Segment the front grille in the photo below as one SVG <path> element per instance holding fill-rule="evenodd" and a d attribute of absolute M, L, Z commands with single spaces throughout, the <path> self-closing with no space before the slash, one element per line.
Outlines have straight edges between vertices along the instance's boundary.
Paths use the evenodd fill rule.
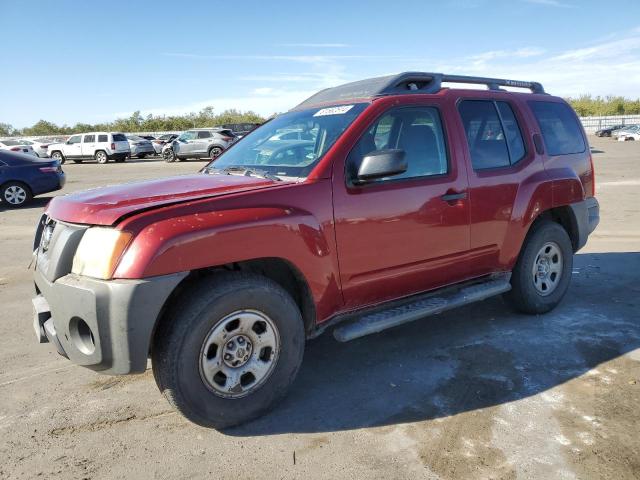
<path fill-rule="evenodd" d="M 71 272 L 73 257 L 80 241 L 84 233 L 88 226 L 71 224 L 56 221 L 48 217 L 43 216 L 36 232 L 36 237 L 33 245 L 37 245 L 37 252 L 36 267 L 46 279 L 52 282 L 65 275 Z"/>

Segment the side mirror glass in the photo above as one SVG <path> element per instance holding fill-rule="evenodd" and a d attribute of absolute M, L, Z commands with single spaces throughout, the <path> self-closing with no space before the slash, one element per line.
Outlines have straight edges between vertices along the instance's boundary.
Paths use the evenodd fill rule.
<path fill-rule="evenodd" d="M 405 156 L 405 151 L 400 149 L 389 149 L 387 150 L 378 150 L 370 152 L 364 157 L 358 169 L 357 178 L 358 183 L 364 183 L 386 177 L 397 175 L 406 172 L 408 165 Z"/>

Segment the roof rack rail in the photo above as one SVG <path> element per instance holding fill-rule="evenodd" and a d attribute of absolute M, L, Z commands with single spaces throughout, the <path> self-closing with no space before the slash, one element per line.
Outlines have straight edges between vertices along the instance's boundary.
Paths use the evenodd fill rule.
<path fill-rule="evenodd" d="M 406 72 L 390 78 L 390 80 L 385 87 L 378 92 L 377 95 L 386 95 L 410 92 L 417 93 L 435 93 L 441 90 L 443 82 L 469 84 L 486 85 L 489 90 L 504 90 L 499 87 L 513 87 L 529 89 L 532 93 L 543 94 L 545 93 L 543 86 L 537 82 L 504 79 L 434 73 L 420 72 Z"/>
<path fill-rule="evenodd" d="M 439 92 L 444 82 L 468 84 L 486 85 L 489 90 L 502 91 L 502 87 L 512 87 L 529 89 L 532 93 L 545 94 L 543 86 L 537 82 L 491 78 L 424 72 L 405 72 L 400 74 L 367 79 L 349 83 L 335 87 L 325 89 L 313 95 L 294 108 L 296 110 L 319 104 L 363 98 L 369 98 L 388 95 L 403 94 L 414 94 L 418 93 L 431 94 Z"/>

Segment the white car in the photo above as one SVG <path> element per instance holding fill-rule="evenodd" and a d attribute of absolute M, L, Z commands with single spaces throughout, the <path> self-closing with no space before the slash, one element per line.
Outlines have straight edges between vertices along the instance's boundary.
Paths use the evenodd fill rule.
<path fill-rule="evenodd" d="M 640 132 L 640 125 L 630 125 L 624 127 L 620 129 L 614 130 L 611 135 L 614 139 L 618 140 L 622 137 L 626 136 L 630 134 L 635 134 Z"/>
<path fill-rule="evenodd" d="M 24 144 L 21 140 L 5 139 L 0 141 L 0 150 L 8 150 L 21 153 L 29 154 L 34 156 L 38 156 L 31 145 Z"/>
<path fill-rule="evenodd" d="M 640 140 L 640 130 L 636 131 L 630 132 L 625 132 L 621 134 L 618 138 L 618 141 L 627 141 L 631 140 L 636 141 Z"/>
<path fill-rule="evenodd" d="M 54 143 L 58 143 L 59 140 L 48 138 L 44 139 L 20 139 L 19 141 L 23 144 L 32 146 L 33 150 L 34 150 L 38 157 L 44 158 L 48 157 L 48 146 Z"/>
<path fill-rule="evenodd" d="M 142 159 L 149 155 L 154 155 L 156 152 L 152 143 L 148 140 L 139 136 L 133 135 L 126 135 L 127 140 L 128 140 L 131 153 L 131 157 L 136 157 Z"/>
<path fill-rule="evenodd" d="M 121 133 L 111 132 L 91 132 L 71 136 L 66 142 L 49 145 L 48 149 L 48 153 L 51 158 L 56 159 L 63 163 L 67 160 L 71 160 L 76 163 L 81 163 L 85 160 L 95 159 L 98 163 L 105 164 L 111 159 L 117 162 L 124 162 L 131 154 L 129 143 L 125 135 Z"/>

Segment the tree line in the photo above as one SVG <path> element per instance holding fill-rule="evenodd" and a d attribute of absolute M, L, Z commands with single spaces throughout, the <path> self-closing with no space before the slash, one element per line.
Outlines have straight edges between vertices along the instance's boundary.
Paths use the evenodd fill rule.
<path fill-rule="evenodd" d="M 0 123 L 0 136 L 28 136 L 65 135 L 93 131 L 147 132 L 164 131 L 181 131 L 193 128 L 213 127 L 224 124 L 237 123 L 263 123 L 265 118 L 252 111 L 243 112 L 233 109 L 226 110 L 218 114 L 214 114 L 214 107 L 208 106 L 199 111 L 183 115 L 161 115 L 155 116 L 150 114 L 146 116 L 141 115 L 140 111 L 135 112 L 127 118 L 119 118 L 111 122 L 93 124 L 85 123 L 77 123 L 73 126 L 65 125 L 58 125 L 50 121 L 40 120 L 30 127 L 18 129 L 7 123 Z"/>
<path fill-rule="evenodd" d="M 213 107 L 208 106 L 198 112 L 194 112 L 184 115 L 150 115 L 144 116 L 138 111 L 134 112 L 130 117 L 117 119 L 111 122 L 94 124 L 78 123 L 72 126 L 65 125 L 58 125 L 50 121 L 40 120 L 32 126 L 18 129 L 7 123 L 0 123 L 0 136 L 26 136 L 67 135 L 90 131 L 152 132 L 159 131 L 182 131 L 191 128 L 211 127 L 231 123 L 263 123 L 265 118 L 252 111 L 242 112 L 232 108 L 215 115 Z M 640 99 L 633 100 L 620 96 L 602 96 L 583 95 L 576 98 L 566 99 L 581 117 L 592 116 L 603 116 L 640 114 Z"/>

